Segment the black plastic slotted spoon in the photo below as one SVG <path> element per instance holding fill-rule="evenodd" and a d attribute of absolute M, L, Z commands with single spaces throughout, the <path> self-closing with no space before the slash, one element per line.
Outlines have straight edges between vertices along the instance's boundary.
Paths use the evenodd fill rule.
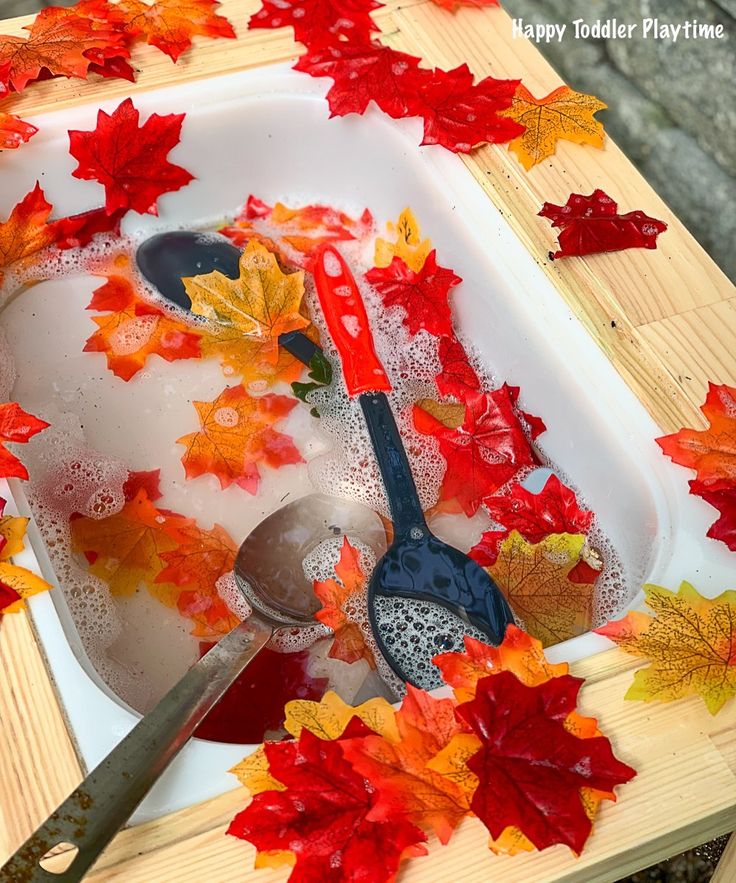
<path fill-rule="evenodd" d="M 507 625 L 514 621 L 507 601 L 491 577 L 468 556 L 433 535 L 426 523 L 405 451 L 386 394 L 392 388 L 377 357 L 360 292 L 348 266 L 334 247 L 327 245 L 315 256 L 314 279 L 331 335 L 340 354 L 348 393 L 359 398 L 384 483 L 394 525 L 394 542 L 377 565 L 369 585 L 368 613 L 377 643 L 392 669 L 401 679 L 428 690 L 442 683 L 430 657 L 442 651 L 461 650 L 464 633 L 497 645 L 502 641 Z M 140 271 L 169 301 L 186 310 L 192 306 L 181 278 L 217 271 L 231 278 L 238 278 L 240 250 L 222 236 L 188 231 L 159 234 L 143 242 L 135 255 Z M 322 350 L 301 332 L 291 332 L 280 336 L 278 343 L 307 365 Z"/>

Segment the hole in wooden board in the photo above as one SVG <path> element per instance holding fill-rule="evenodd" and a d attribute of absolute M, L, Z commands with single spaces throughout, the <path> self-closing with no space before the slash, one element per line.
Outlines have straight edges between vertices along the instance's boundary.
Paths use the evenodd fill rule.
<path fill-rule="evenodd" d="M 47 872 L 53 874 L 63 874 L 69 869 L 79 854 L 79 847 L 69 842 L 63 842 L 58 844 L 48 851 L 39 861 L 40 867 Z"/>

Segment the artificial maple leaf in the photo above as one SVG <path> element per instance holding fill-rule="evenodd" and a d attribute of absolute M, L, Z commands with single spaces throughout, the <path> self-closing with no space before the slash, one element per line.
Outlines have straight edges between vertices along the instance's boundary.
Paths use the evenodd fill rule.
<path fill-rule="evenodd" d="M 163 552 L 172 551 L 187 540 L 184 530 L 193 527 L 193 521 L 177 514 L 157 509 L 142 488 L 130 502 L 126 502 L 120 512 L 102 519 L 95 519 L 84 516 L 70 519 L 72 550 L 86 555 L 91 573 L 106 582 L 114 596 L 131 596 L 143 584 L 160 596 L 161 586 L 155 580 L 167 563 L 160 557 Z"/>
<path fill-rule="evenodd" d="M 625 651 L 644 658 L 650 663 L 648 667 L 637 671 L 625 698 L 646 701 L 656 700 L 669 701 L 692 695 L 701 695 L 710 713 L 715 715 L 729 699 L 736 695 L 736 591 L 727 591 L 712 599 L 703 598 L 690 583 L 683 582 L 676 593 L 655 585 L 644 586 L 646 602 L 654 616 L 638 611 L 629 612 L 622 620 L 611 622 L 594 631 L 613 640 Z"/>
<path fill-rule="evenodd" d="M 56 7 L 49 7 L 41 11 L 30 25 L 24 28 L 30 32 L 27 39 L 6 35 L 0 35 L 0 69 L 9 64 L 5 79 L 17 92 L 22 91 L 30 81 L 36 80 L 45 69 L 52 75 L 86 78 L 92 60 L 89 56 L 89 52 L 110 50 L 111 45 L 117 47 L 122 55 L 125 51 L 120 34 L 111 28 L 104 28 L 68 10 Z"/>
<path fill-rule="evenodd" d="M 721 541 L 727 545 L 730 550 L 736 551 L 736 483 L 728 482 L 717 482 L 712 484 L 696 481 L 689 481 L 690 494 L 696 495 L 721 512 L 720 516 L 711 526 L 707 532 L 707 536 Z"/>
<path fill-rule="evenodd" d="M 54 221 L 54 227 L 56 232 L 55 247 L 63 250 L 82 247 L 90 243 L 97 234 L 104 233 L 119 237 L 121 221 L 127 209 L 120 209 L 110 214 L 103 208 L 98 208 Z"/>
<path fill-rule="evenodd" d="M 517 530 L 523 538 L 531 543 L 538 543 L 551 534 L 586 534 L 590 529 L 594 516 L 592 512 L 580 508 L 574 491 L 567 487 L 553 474 L 548 478 L 540 493 L 533 493 L 520 484 L 513 485 L 508 495 L 500 496 L 490 496 L 483 501 L 493 520 L 502 525 L 503 529 L 485 532 L 469 554 L 482 566 L 488 566 L 496 561 L 501 543 L 507 538 L 511 530 Z"/>
<path fill-rule="evenodd" d="M 15 402 L 0 404 L 0 478 L 7 478 L 14 477 L 28 480 L 28 473 L 24 465 L 5 446 L 2 442 L 25 443 L 36 434 L 50 425 L 48 423 L 26 412 Z"/>
<path fill-rule="evenodd" d="M 315 700 L 323 695 L 328 682 L 327 678 L 314 678 L 309 673 L 310 650 L 303 650 L 293 653 L 281 653 L 265 647 L 227 691 L 195 733 L 197 737 L 221 742 L 248 744 L 260 743 L 265 738 L 280 738 L 283 731 L 286 705 L 293 699 Z M 204 644 L 201 649 L 205 651 L 213 645 Z"/>
<path fill-rule="evenodd" d="M 393 743 L 379 735 L 367 735 L 360 739 L 348 740 L 344 745 L 344 754 L 356 770 L 364 775 L 378 790 L 378 798 L 370 818 L 387 821 L 405 816 L 413 823 L 432 828 L 442 843 L 447 843 L 454 829 L 469 810 L 468 795 L 457 783 L 426 766 L 460 731 L 454 712 L 454 703 L 447 699 L 438 699 L 407 684 L 407 695 L 395 716 L 400 738 Z"/>
<path fill-rule="evenodd" d="M 35 126 L 22 120 L 18 117 L 12 114 L 5 113 L 0 111 L 0 149 L 16 149 L 26 142 L 34 135 L 38 132 L 38 128 Z"/>
<path fill-rule="evenodd" d="M 508 482 L 521 468 L 533 465 L 537 462 L 514 408 L 513 389 L 505 385 L 490 393 L 468 393 L 464 406 L 439 406 L 446 410 L 454 409 L 462 414 L 462 423 L 453 422 L 449 425 L 427 410 L 427 405 L 414 407 L 414 424 L 420 433 L 433 436 L 438 439 L 440 453 L 446 461 L 447 467 L 440 491 L 440 502 L 456 501 L 468 517 L 472 517 L 481 505 L 483 499 Z"/>
<path fill-rule="evenodd" d="M 4 275 L 3 270 L 20 261 L 27 262 L 29 258 L 53 243 L 56 237 L 55 225 L 47 223 L 53 207 L 46 200 L 40 185 L 36 183 L 35 188 L 24 197 L 13 209 L 7 220 L 0 223 L 0 285 Z"/>
<path fill-rule="evenodd" d="M 242 386 L 227 387 L 213 402 L 193 402 L 201 424 L 200 430 L 178 439 L 177 443 L 187 446 L 182 458 L 187 478 L 195 478 L 206 473 L 216 475 L 223 489 L 235 483 L 252 494 L 257 493 L 260 481 L 259 463 L 274 469 L 304 461 L 290 437 L 274 429 L 273 425 L 287 416 L 297 403 L 295 399 L 270 393 L 259 397 L 251 397 Z"/>
<path fill-rule="evenodd" d="M 379 293 L 385 307 L 400 306 L 405 314 L 402 322 L 413 336 L 423 329 L 432 335 L 453 335 L 452 319 L 448 298 L 451 289 L 463 280 L 451 270 L 438 266 L 436 262 L 436 251 L 432 250 L 427 257 L 420 271 L 415 274 L 400 257 L 394 257 L 390 265 L 384 268 L 374 267 L 365 274 L 365 278 Z"/>
<path fill-rule="evenodd" d="M 475 84 L 473 75 L 466 63 L 450 71 L 435 70 L 431 76 L 425 79 L 420 88 L 421 114 L 424 120 L 424 135 L 422 145 L 439 144 L 454 152 L 468 153 L 479 144 L 487 142 L 498 143 L 510 140 L 523 132 L 523 127 L 498 112 L 509 108 L 519 80 L 498 80 L 488 77 Z"/>
<path fill-rule="evenodd" d="M 207 591 L 199 588 L 192 589 L 176 587 L 173 591 L 164 586 L 163 597 L 158 593 L 158 585 L 152 594 L 162 600 L 176 597 L 176 608 L 182 616 L 190 620 L 193 626 L 190 635 L 209 640 L 219 640 L 239 624 L 240 618 L 233 613 L 218 594 L 214 586 Z"/>
<path fill-rule="evenodd" d="M 145 471 L 130 471 L 123 487 L 124 498 L 126 502 L 132 501 L 136 496 L 140 490 L 144 490 L 148 499 L 153 502 L 161 498 L 162 494 L 160 488 L 160 469 Z"/>
<path fill-rule="evenodd" d="M 129 97 L 110 115 L 99 109 L 96 129 L 89 131 L 69 131 L 71 155 L 79 161 L 79 166 L 72 173 L 75 178 L 99 181 L 105 188 L 107 214 L 111 215 L 121 209 L 131 209 L 139 213 L 158 214 L 157 201 L 162 194 L 178 190 L 193 180 L 193 176 L 186 170 L 169 162 L 166 155 L 179 143 L 184 114 L 150 115 L 143 125 L 139 126 L 140 114 Z"/>
<path fill-rule="evenodd" d="M 615 786 L 633 778 L 635 771 L 615 758 L 608 741 L 604 736 L 582 739 L 566 730 L 564 720 L 574 709 L 582 680 L 564 674 L 536 686 L 526 686 L 511 672 L 501 672 L 478 682 L 474 700 L 458 706 L 456 713 L 481 740 L 482 748 L 467 761 L 468 768 L 479 776 L 479 784 L 472 798 L 471 808 L 496 839 L 510 826 L 517 828 L 540 850 L 557 843 L 565 844 L 579 854 L 593 826 L 579 794 L 583 787 L 611 795 Z"/>
<path fill-rule="evenodd" d="M 280 783 L 270 774 L 268 760 L 265 753 L 265 744 L 260 744 L 253 752 L 228 771 L 236 776 L 241 784 L 250 790 L 252 797 L 264 791 L 277 790 L 285 790 L 285 786 Z"/>
<path fill-rule="evenodd" d="M 432 659 L 440 670 L 444 682 L 452 687 L 458 703 L 468 701 L 474 697 L 477 683 L 483 678 L 501 671 L 510 671 L 529 687 L 568 673 L 569 667 L 566 663 L 552 664 L 547 661 L 540 641 L 510 623 L 500 646 L 492 647 L 467 635 L 464 639 L 465 653 L 454 652 L 439 654 Z"/>
<path fill-rule="evenodd" d="M 23 551 L 24 547 L 24 539 L 29 521 L 27 517 L 9 516 L 2 515 L 0 518 L 0 561 L 4 561 Z M 4 510 L 5 500 L 0 500 L 1 506 L 0 511 Z"/>
<path fill-rule="evenodd" d="M 372 214 L 367 209 L 356 220 L 345 213 L 327 205 L 311 204 L 296 208 L 291 208 L 279 202 L 272 207 L 251 195 L 231 225 L 222 228 L 219 232 L 231 239 L 237 246 L 245 246 L 253 237 L 270 251 L 280 256 L 288 263 L 311 270 L 313 255 L 319 247 L 327 243 L 360 239 L 373 227 Z"/>
<path fill-rule="evenodd" d="M 16 613 L 25 608 L 25 602 L 28 598 L 52 588 L 50 584 L 37 575 L 23 567 L 11 564 L 6 561 L 0 561 L 0 611 L 4 614 Z"/>
<path fill-rule="evenodd" d="M 586 537 L 578 534 L 552 534 L 536 544 L 529 543 L 515 530 L 501 544 L 496 562 L 487 569 L 530 634 L 539 639 L 546 647 L 587 631 L 590 627 L 592 614 L 593 583 L 574 583 L 568 576 L 582 556 Z"/>
<path fill-rule="evenodd" d="M 333 41 L 335 35 L 340 35 L 355 43 L 370 41 L 372 33 L 378 30 L 370 15 L 371 11 L 380 8 L 382 4 L 373 0 L 262 0 L 262 8 L 252 15 L 248 24 L 249 29 L 293 27 L 295 39 L 312 48 Z"/>
<path fill-rule="evenodd" d="M 480 381 L 475 371 L 469 362 L 463 345 L 453 336 L 444 336 L 439 338 L 438 347 L 438 356 L 441 368 L 440 373 L 435 376 L 435 383 L 441 396 L 450 396 L 463 400 L 469 393 L 480 389 Z"/>
<path fill-rule="evenodd" d="M 186 291 L 191 299 L 193 312 L 237 330 L 242 334 L 260 339 L 264 345 L 263 356 L 275 364 L 278 360 L 278 338 L 282 333 L 303 329 L 310 323 L 299 311 L 304 294 L 304 275 L 302 271 L 286 274 L 282 272 L 275 257 L 260 242 L 250 241 L 239 259 L 240 277 L 234 281 L 217 271 L 204 275 L 183 279 Z"/>
<path fill-rule="evenodd" d="M 126 32 L 133 36 L 144 35 L 147 43 L 159 49 L 176 62 L 182 53 L 191 47 L 193 36 L 198 35 L 212 37 L 235 38 L 236 34 L 228 19 L 216 13 L 215 9 L 219 4 L 218 0 L 154 0 L 153 4 L 141 0 L 118 0 L 111 12 L 110 19 L 124 24 Z"/>
<path fill-rule="evenodd" d="M 388 267 L 396 256 L 400 258 L 415 274 L 420 272 L 429 253 L 432 249 L 430 240 L 421 238 L 420 226 L 410 208 L 406 207 L 400 214 L 396 224 L 390 222 L 386 225 L 393 239 L 389 240 L 378 237 L 375 244 L 374 267 Z"/>
<path fill-rule="evenodd" d="M 266 744 L 265 749 L 271 775 L 286 787 L 283 791 L 267 791 L 257 794 L 248 806 L 234 818 L 228 829 L 229 834 L 250 841 L 259 851 L 288 850 L 296 855 L 296 864 L 290 879 L 295 881 L 320 880 L 326 883 L 339 883 L 346 880 L 362 880 L 381 883 L 392 879 L 406 850 L 426 841 L 426 834 L 402 817 L 389 821 L 370 821 L 379 792 L 344 759 L 341 743 L 321 740 L 307 730 L 303 730 L 298 741 Z"/>
<path fill-rule="evenodd" d="M 286 703 L 284 727 L 293 737 L 298 739 L 303 729 L 309 730 L 314 735 L 326 741 L 340 739 L 353 718 L 359 718 L 369 729 L 393 742 L 400 739 L 395 710 L 389 702 L 381 697 L 371 699 L 357 706 L 352 706 L 344 702 L 336 692 L 328 691 L 319 701 L 295 700 Z"/>
<path fill-rule="evenodd" d="M 419 67 L 420 59 L 375 42 L 341 42 L 336 40 L 328 45 L 308 48 L 307 52 L 294 64 L 294 69 L 307 73 L 314 77 L 331 77 L 334 81 L 326 96 L 332 117 L 354 113 L 363 114 L 371 101 L 391 117 L 396 118 L 417 115 L 421 106 L 418 96 L 418 90 L 421 83 L 431 76 L 431 72 Z"/>
<path fill-rule="evenodd" d="M 633 211 L 619 216 L 617 203 L 601 190 L 597 189 L 589 196 L 572 193 L 564 207 L 545 202 L 538 216 L 550 219 L 553 227 L 563 228 L 558 237 L 559 251 L 550 254 L 551 259 L 569 256 L 576 256 L 615 251 L 630 248 L 656 248 L 658 235 L 667 229 L 667 225 L 663 222 L 648 216 L 641 211 Z"/>
<path fill-rule="evenodd" d="M 353 547 L 345 535 L 343 541 L 339 560 L 334 569 L 339 581 L 332 579 L 314 582 L 314 594 L 323 606 L 315 615 L 316 619 L 326 625 L 333 631 L 334 637 L 328 656 L 350 664 L 364 658 L 372 669 L 376 667 L 375 659 L 371 650 L 368 646 L 360 626 L 349 618 L 344 609 L 357 597 L 364 597 L 367 591 L 366 577 L 360 563 L 360 551 Z"/>
<path fill-rule="evenodd" d="M 104 353 L 110 371 L 127 382 L 145 365 L 149 356 L 157 355 L 169 362 L 184 359 L 200 357 L 200 334 L 179 320 L 171 318 L 156 306 L 138 297 L 130 281 L 120 276 L 112 276 L 94 293 L 88 309 L 107 311 L 106 315 L 91 317 L 99 329 L 86 340 L 84 351 Z"/>
<path fill-rule="evenodd" d="M 593 118 L 596 112 L 605 109 L 607 105 L 594 96 L 574 91 L 566 85 L 558 88 L 543 98 L 537 100 L 521 82 L 513 96 L 512 105 L 508 110 L 502 111 L 502 115 L 514 120 L 525 127 L 525 131 L 509 143 L 509 149 L 515 153 L 526 170 L 554 154 L 558 139 L 602 148 L 605 134 L 601 123 Z"/>

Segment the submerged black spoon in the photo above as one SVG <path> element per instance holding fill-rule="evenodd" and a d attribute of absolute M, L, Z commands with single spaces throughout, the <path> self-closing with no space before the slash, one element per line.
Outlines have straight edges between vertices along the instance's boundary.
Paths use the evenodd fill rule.
<path fill-rule="evenodd" d="M 373 395 L 361 395 L 360 400 L 387 493 L 394 524 L 395 541 L 375 569 L 369 587 L 369 615 L 378 645 L 398 677 L 427 689 L 440 684 L 439 676 L 429 660 L 436 653 L 462 647 L 459 631 L 499 644 L 513 616 L 506 600 L 490 576 L 468 556 L 433 535 L 426 524 L 405 451 L 388 402 L 382 390 L 390 387 L 377 359 L 359 291 L 347 266 L 335 248 L 325 247 L 315 262 L 315 279 L 333 338 L 340 352 L 350 394 L 373 389 Z M 238 278 L 240 250 L 222 236 L 184 231 L 159 234 L 141 244 L 135 257 L 142 274 L 168 299 L 186 310 L 192 306 L 181 279 L 218 270 L 231 278 Z M 306 365 L 321 349 L 300 332 L 290 332 L 279 337 L 279 343 Z M 410 619 L 417 623 L 410 634 L 400 632 Z M 367 347 L 359 345 L 367 334 Z M 364 382 L 359 390 L 356 385 L 361 378 Z"/>

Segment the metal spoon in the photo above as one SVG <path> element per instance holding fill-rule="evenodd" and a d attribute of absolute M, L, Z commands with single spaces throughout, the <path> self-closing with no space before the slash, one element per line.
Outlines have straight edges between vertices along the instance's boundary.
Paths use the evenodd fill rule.
<path fill-rule="evenodd" d="M 181 679 L 84 780 L 19 849 L 0 870 L 1 883 L 75 883 L 81 879 L 227 689 L 280 628 L 298 629 L 314 625 L 315 600 L 311 587 L 301 595 L 291 589 L 282 595 L 277 584 L 264 585 L 253 579 L 243 550 L 249 547 L 246 539 L 236 560 L 235 575 L 238 584 L 247 587 L 247 599 L 254 611 L 248 619 L 237 626 L 191 668 Z M 38 864 L 52 849 L 65 843 L 78 850 L 71 863 L 62 873 L 51 873 Z"/>
<path fill-rule="evenodd" d="M 333 246 L 324 244 L 314 258 L 314 278 L 319 299 L 332 338 L 338 350 L 349 395 L 358 396 L 383 479 L 394 524 L 394 541 L 373 571 L 368 590 L 368 613 L 379 648 L 400 677 L 426 689 L 440 685 L 441 681 L 430 659 L 435 653 L 455 649 L 463 632 L 499 644 L 503 639 L 507 625 L 515 621 L 507 601 L 489 574 L 468 556 L 436 537 L 427 526 L 405 450 L 385 392 L 391 391 L 391 384 L 376 354 L 361 293 L 346 262 Z"/>

